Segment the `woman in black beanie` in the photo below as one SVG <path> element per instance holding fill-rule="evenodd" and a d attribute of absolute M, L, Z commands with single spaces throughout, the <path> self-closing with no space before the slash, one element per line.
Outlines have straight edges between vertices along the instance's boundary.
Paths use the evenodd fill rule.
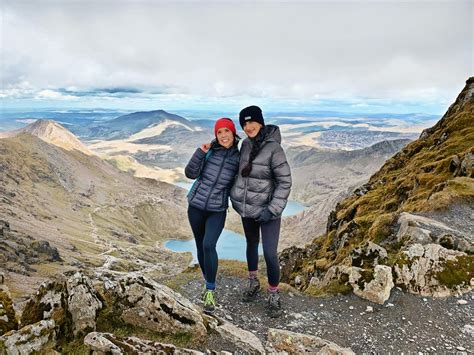
<path fill-rule="evenodd" d="M 247 137 L 242 143 L 238 175 L 230 194 L 233 207 L 241 215 L 247 244 L 246 252 L 249 275 L 248 285 L 243 294 L 243 301 L 253 301 L 260 290 L 260 284 L 257 277 L 258 269 L 258 248 L 261 231 L 263 248 L 269 286 L 268 305 L 269 315 L 273 317 L 279 316 L 281 312 L 281 302 L 278 288 L 280 275 L 280 271 L 277 251 L 282 213 L 286 205 L 292 184 L 290 168 L 281 145 L 281 137 L 279 128 L 274 125 L 265 125 L 261 109 L 257 106 L 250 106 L 243 109 L 239 115 L 239 121 Z"/>

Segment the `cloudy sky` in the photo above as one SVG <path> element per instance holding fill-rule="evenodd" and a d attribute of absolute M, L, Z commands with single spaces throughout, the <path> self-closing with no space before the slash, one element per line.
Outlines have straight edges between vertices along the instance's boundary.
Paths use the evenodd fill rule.
<path fill-rule="evenodd" d="M 462 88 L 466 79 L 474 74 L 474 2 L 470 0 L 446 1 L 326 1 L 283 2 L 259 1 L 183 2 L 110 0 L 1 0 L 1 32 L 2 60 L 0 96 L 4 108 L 75 107 L 93 107 L 143 109 L 236 108 L 253 103 L 269 106 L 276 110 L 335 110 L 371 112 L 406 112 L 443 113 Z"/>

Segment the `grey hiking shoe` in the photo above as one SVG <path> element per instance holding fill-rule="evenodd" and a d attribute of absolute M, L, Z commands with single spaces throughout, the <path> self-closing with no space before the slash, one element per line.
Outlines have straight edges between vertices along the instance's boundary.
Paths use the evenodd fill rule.
<path fill-rule="evenodd" d="M 273 318 L 277 318 L 282 314 L 281 299 L 279 291 L 275 292 L 270 292 L 268 293 L 267 306 L 267 312 L 269 317 Z"/>
<path fill-rule="evenodd" d="M 208 314 L 212 314 L 215 310 L 216 306 L 216 302 L 215 291 L 213 290 L 206 290 L 206 291 L 203 298 L 204 304 L 204 308 L 203 306 L 204 313 Z"/>
<path fill-rule="evenodd" d="M 256 297 L 261 288 L 259 280 L 256 277 L 255 279 L 251 278 L 252 279 L 248 279 L 248 283 L 242 295 L 242 301 L 246 302 L 250 302 L 254 300 Z"/>

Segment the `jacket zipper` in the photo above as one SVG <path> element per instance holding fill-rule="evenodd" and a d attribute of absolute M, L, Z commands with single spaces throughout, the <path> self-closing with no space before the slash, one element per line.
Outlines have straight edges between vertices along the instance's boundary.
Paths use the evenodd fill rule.
<path fill-rule="evenodd" d="M 215 181 L 212 186 L 210 190 L 209 194 L 207 198 L 204 206 L 204 210 L 207 210 L 207 206 L 211 195 L 214 188 L 217 183 L 226 160 L 226 158 L 228 154 L 228 150 L 227 150 L 224 156 L 224 158 L 219 170 L 218 174 Z"/>

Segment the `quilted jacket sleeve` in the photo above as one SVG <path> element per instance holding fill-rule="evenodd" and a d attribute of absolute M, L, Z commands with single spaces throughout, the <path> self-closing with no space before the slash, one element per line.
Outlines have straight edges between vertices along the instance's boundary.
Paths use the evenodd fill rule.
<path fill-rule="evenodd" d="M 187 178 L 191 179 L 195 179 L 200 176 L 203 167 L 206 154 L 202 149 L 198 148 L 196 150 L 188 163 L 185 168 L 185 174 Z"/>

